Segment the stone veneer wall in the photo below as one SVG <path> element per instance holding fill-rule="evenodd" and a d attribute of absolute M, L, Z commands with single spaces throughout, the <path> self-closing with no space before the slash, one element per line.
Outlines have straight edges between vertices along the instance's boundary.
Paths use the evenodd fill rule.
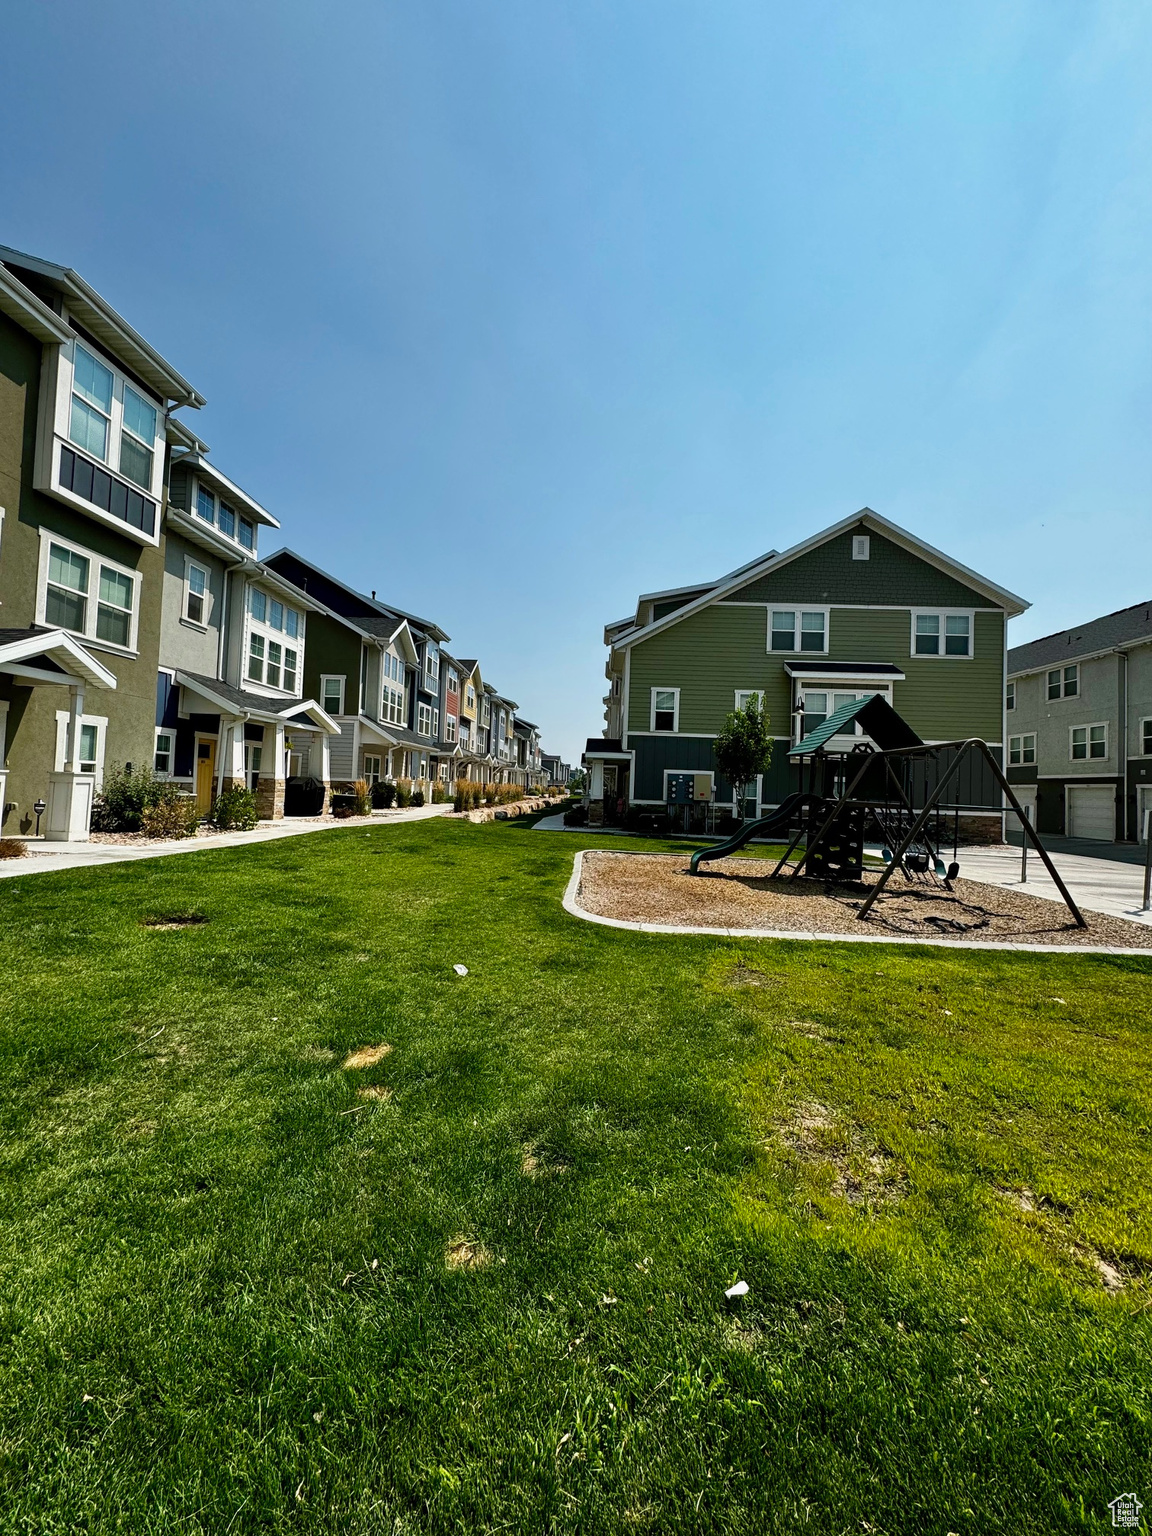
<path fill-rule="evenodd" d="M 257 812 L 261 819 L 278 819 L 284 816 L 284 799 L 285 781 L 271 778 L 260 777 L 257 782 L 256 798 Z"/>

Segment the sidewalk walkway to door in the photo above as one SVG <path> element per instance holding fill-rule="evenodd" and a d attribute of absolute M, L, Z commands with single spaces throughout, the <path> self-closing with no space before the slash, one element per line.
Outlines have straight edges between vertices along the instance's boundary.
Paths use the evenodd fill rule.
<path fill-rule="evenodd" d="M 1138 864 L 1127 858 L 1109 859 L 1095 854 L 1091 856 L 1058 851 L 1042 836 L 1045 848 L 1075 901 L 1085 909 L 1152 925 L 1152 912 L 1142 912 L 1143 860 Z M 1021 885 L 1021 848 L 1001 845 L 996 847 L 974 846 L 960 848 L 957 856 L 963 877 L 1023 891 L 1030 895 L 1063 903 L 1062 899 L 1034 848 L 1028 851 L 1027 884 Z"/>
<path fill-rule="evenodd" d="M 128 843 L 83 843 L 63 846 L 62 851 L 44 852 L 40 850 L 62 846 L 29 841 L 29 856 L 0 860 L 0 879 L 22 877 L 51 872 L 269 842 L 284 838 L 336 829 L 411 822 L 447 814 L 453 808 L 449 804 L 373 812 L 370 817 L 330 818 L 290 818 L 262 823 L 253 831 L 225 832 L 179 840 L 159 840 Z"/>

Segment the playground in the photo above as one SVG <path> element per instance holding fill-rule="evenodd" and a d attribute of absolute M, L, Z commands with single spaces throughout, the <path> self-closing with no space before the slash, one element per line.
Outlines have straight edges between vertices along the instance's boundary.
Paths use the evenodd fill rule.
<path fill-rule="evenodd" d="M 731 857 L 693 878 L 687 856 L 589 851 L 581 857 L 575 903 L 578 913 L 620 922 L 711 931 L 719 930 L 946 944 L 992 943 L 1037 947 L 1152 949 L 1152 927 L 1094 911 L 1084 912 L 1085 927 L 1076 923 L 1062 902 L 959 877 L 946 882 L 900 871 L 891 874 L 866 923 L 859 922 L 860 911 L 889 866 L 865 864 L 858 879 L 835 881 L 773 874 L 775 859 L 760 857 Z"/>

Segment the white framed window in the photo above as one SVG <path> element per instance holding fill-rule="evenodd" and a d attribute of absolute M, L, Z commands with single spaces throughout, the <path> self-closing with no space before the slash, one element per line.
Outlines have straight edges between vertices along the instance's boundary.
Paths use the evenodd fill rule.
<path fill-rule="evenodd" d="M 404 725 L 406 719 L 405 698 L 405 669 L 401 658 L 389 649 L 383 653 L 382 669 L 385 680 L 382 685 L 381 696 L 380 718 L 389 723 Z"/>
<path fill-rule="evenodd" d="M 65 629 L 89 641 L 94 641 L 122 651 L 135 650 L 139 611 L 140 576 L 129 569 L 41 528 L 40 567 L 37 602 L 37 622 L 47 627 Z"/>
<path fill-rule="evenodd" d="M 430 691 L 437 691 L 439 676 L 439 667 L 440 663 L 438 647 L 430 643 L 426 645 L 424 659 L 424 668 L 425 686 Z"/>
<path fill-rule="evenodd" d="M 1079 727 L 1070 727 L 1070 761 L 1105 760 L 1108 756 L 1108 728 L 1106 723 L 1101 722 Z"/>
<path fill-rule="evenodd" d="M 481 703 L 481 708 L 480 723 L 485 726 L 490 725 L 491 717 L 491 709 L 489 697 L 484 697 Z"/>
<path fill-rule="evenodd" d="M 159 494 L 156 486 L 158 450 L 162 450 L 162 413 L 158 401 L 149 399 L 116 368 L 78 340 L 72 345 L 70 397 L 68 401 L 66 436 L 80 451 L 151 495 Z"/>
<path fill-rule="evenodd" d="M 1152 717 L 1141 719 L 1141 754 L 1145 756 L 1152 756 Z"/>
<path fill-rule="evenodd" d="M 162 777 L 170 777 L 172 773 L 174 754 L 175 736 L 173 732 L 167 729 L 157 727 L 155 739 L 153 770 L 156 775 Z"/>
<path fill-rule="evenodd" d="M 756 699 L 758 709 L 762 712 L 764 707 L 764 695 L 763 690 L 735 690 L 735 710 L 740 711 L 746 709 L 751 699 Z"/>
<path fill-rule="evenodd" d="M 1065 667 L 1052 669 L 1047 672 L 1047 697 L 1050 702 L 1064 697 L 1077 697 L 1079 692 L 1078 665 L 1074 664 Z"/>
<path fill-rule="evenodd" d="M 917 657 L 934 657 L 971 658 L 974 613 L 970 611 L 913 609 L 911 615 L 911 654 Z"/>
<path fill-rule="evenodd" d="M 261 742 L 245 741 L 245 774 L 247 786 L 251 792 L 256 793 L 262 764 L 263 746 Z"/>
<path fill-rule="evenodd" d="M 250 551 L 255 551 L 255 526 L 251 520 L 239 514 L 206 486 L 197 481 L 193 502 L 195 514 L 203 520 L 213 525 L 226 537 L 237 542 Z"/>
<path fill-rule="evenodd" d="M 440 712 L 437 707 L 433 707 L 432 716 L 432 733 L 434 737 L 439 738 L 440 726 Z"/>
<path fill-rule="evenodd" d="M 469 683 L 466 689 L 466 707 L 474 713 L 476 704 L 476 697 L 473 685 Z"/>
<path fill-rule="evenodd" d="M 822 653 L 827 651 L 829 612 L 827 608 L 774 608 L 770 610 L 768 648 L 771 652 Z"/>
<path fill-rule="evenodd" d="M 450 744 L 454 744 L 457 740 L 457 720 L 455 716 L 446 712 L 444 723 L 444 740 Z"/>
<path fill-rule="evenodd" d="M 249 586 L 247 603 L 249 631 L 246 674 L 249 681 L 292 694 L 297 692 L 299 664 L 299 649 L 295 642 L 303 633 L 303 616 L 295 609 L 286 605 L 278 598 L 255 586 Z"/>
<path fill-rule="evenodd" d="M 854 535 L 852 539 L 852 560 L 870 560 L 870 535 Z"/>
<path fill-rule="evenodd" d="M 249 680 L 257 682 L 263 682 L 266 650 L 266 640 L 264 635 L 257 632 L 251 632 L 249 639 L 249 650 L 247 674 Z"/>
<path fill-rule="evenodd" d="M 344 706 L 346 679 L 345 675 L 323 674 L 321 678 L 321 704 L 327 714 L 339 717 L 344 714 Z"/>
<path fill-rule="evenodd" d="M 1006 709 L 1010 711 L 1015 710 L 1016 706 L 1016 684 L 1014 680 L 1007 682 L 1006 688 Z"/>
<path fill-rule="evenodd" d="M 382 775 L 381 770 L 381 757 L 377 755 L 365 755 L 363 762 L 363 777 L 370 788 L 381 782 Z"/>
<path fill-rule="evenodd" d="M 97 787 L 103 782 L 107 726 L 107 717 L 84 714 L 80 721 L 79 759 L 81 772 L 95 776 Z M 64 770 L 67 764 L 69 716 L 68 710 L 56 710 L 56 735 L 55 768 L 59 772 Z"/>
<path fill-rule="evenodd" d="M 1034 765 L 1036 761 L 1036 733 L 1027 733 L 1009 737 L 1009 766 L 1025 766 Z"/>
<path fill-rule="evenodd" d="M 420 701 L 417 705 L 417 731 L 419 735 L 428 736 L 432 733 L 432 707 Z"/>
<path fill-rule="evenodd" d="M 678 732 L 680 688 L 651 688 L 650 729 L 654 732 Z"/>
<path fill-rule="evenodd" d="M 210 576 L 207 569 L 186 557 L 185 564 L 185 581 L 183 617 L 189 622 L 201 628 L 207 627 Z"/>

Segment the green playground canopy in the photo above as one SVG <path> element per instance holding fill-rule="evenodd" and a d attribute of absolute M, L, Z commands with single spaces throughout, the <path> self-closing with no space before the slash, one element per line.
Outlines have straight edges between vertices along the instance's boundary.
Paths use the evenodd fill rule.
<path fill-rule="evenodd" d="M 872 695 L 844 705 L 828 716 L 788 752 L 790 757 L 807 755 L 823 749 L 833 737 L 846 733 L 856 721 L 881 751 L 925 745 L 921 739 L 882 696 Z"/>

